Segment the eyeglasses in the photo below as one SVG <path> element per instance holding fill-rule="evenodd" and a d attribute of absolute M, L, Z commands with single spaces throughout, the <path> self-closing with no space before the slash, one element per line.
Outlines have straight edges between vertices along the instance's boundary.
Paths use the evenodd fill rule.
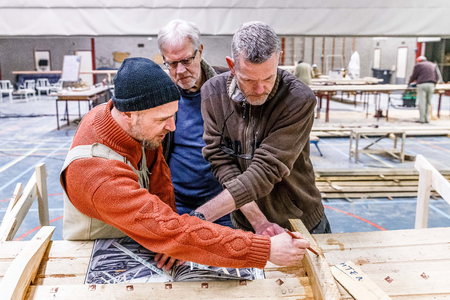
<path fill-rule="evenodd" d="M 242 148 L 242 144 L 238 141 L 234 141 L 234 150 L 233 147 L 233 143 L 230 137 L 224 137 L 224 130 L 226 123 L 229 118 L 234 112 L 233 109 L 230 114 L 225 118 L 223 125 L 220 139 L 219 148 L 223 152 L 238 158 L 249 160 L 253 159 L 256 145 L 257 132 L 255 132 L 254 121 L 253 116 L 251 121 L 252 123 L 253 141 L 252 139 L 251 148 L 252 146 L 251 154 L 241 154 Z"/>
<path fill-rule="evenodd" d="M 196 56 L 198 49 L 196 49 L 192 57 L 189 57 L 179 61 L 164 61 L 164 65 L 169 69 L 176 69 L 178 65 L 178 63 L 181 63 L 184 67 L 191 65 Z"/>

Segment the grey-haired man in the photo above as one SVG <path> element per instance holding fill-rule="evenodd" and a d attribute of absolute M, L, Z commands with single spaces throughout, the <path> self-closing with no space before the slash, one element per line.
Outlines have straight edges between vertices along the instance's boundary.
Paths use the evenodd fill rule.
<path fill-rule="evenodd" d="M 203 120 L 201 114 L 201 98 L 200 89 L 205 81 L 217 75 L 220 69 L 216 67 L 212 67 L 202 58 L 203 46 L 200 42 L 200 32 L 194 23 L 181 20 L 173 20 L 160 30 L 158 37 L 158 45 L 171 79 L 177 86 L 181 95 L 178 112 L 176 116 L 176 130 L 168 134 L 164 142 L 164 154 L 171 171 L 175 194 L 177 209 L 179 214 L 189 213 L 219 194 L 223 189 L 211 171 L 210 164 L 202 157 L 202 149 L 205 145 L 203 138 Z M 229 227 L 233 227 L 228 213 L 214 222 Z"/>
<path fill-rule="evenodd" d="M 204 137 L 206 144 L 202 154 L 210 162 L 215 175 L 226 189 L 214 199 L 196 210 L 211 221 L 233 210 L 232 221 L 238 228 L 272 236 L 283 232 L 283 228 L 290 228 L 289 219 L 300 218 L 311 233 L 322 233 L 331 232 L 329 223 L 325 215 L 320 193 L 315 184 L 315 177 L 309 154 L 309 135 L 313 122 L 316 99 L 312 90 L 290 73 L 277 68 L 280 55 L 280 41 L 272 28 L 261 22 L 250 22 L 242 25 L 234 35 L 232 43 L 232 58 L 227 57 L 227 62 L 231 72 L 222 74 L 208 81 L 202 88 L 202 113 L 205 124 Z"/>

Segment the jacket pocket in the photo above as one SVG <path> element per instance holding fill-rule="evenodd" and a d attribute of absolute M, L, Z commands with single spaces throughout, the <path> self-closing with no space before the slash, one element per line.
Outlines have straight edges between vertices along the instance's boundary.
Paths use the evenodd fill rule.
<path fill-rule="evenodd" d="M 277 193 L 279 197 L 279 201 L 284 205 L 286 213 L 286 217 L 290 218 L 294 217 L 295 218 L 299 218 L 303 215 L 303 211 L 296 206 L 293 201 L 287 189 L 282 185 L 280 185 L 277 190 Z"/>

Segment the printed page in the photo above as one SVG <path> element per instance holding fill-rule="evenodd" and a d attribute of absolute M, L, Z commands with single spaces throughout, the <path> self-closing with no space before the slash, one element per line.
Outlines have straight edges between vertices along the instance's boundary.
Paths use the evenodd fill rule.
<path fill-rule="evenodd" d="M 95 241 L 94 247 L 85 282 L 87 284 L 105 284 L 128 283 L 161 282 L 173 281 L 171 275 L 156 267 L 157 263 L 153 260 L 156 254 L 140 245 L 129 237 L 117 239 L 99 239 Z"/>

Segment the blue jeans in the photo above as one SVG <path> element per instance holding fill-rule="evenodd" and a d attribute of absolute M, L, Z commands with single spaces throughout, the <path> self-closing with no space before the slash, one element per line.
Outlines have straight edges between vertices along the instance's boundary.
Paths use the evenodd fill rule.
<path fill-rule="evenodd" d="M 320 221 L 314 228 L 309 231 L 311 235 L 312 234 L 317 234 L 332 233 L 331 231 L 330 224 L 325 214 L 324 215 Z"/>
<path fill-rule="evenodd" d="M 230 214 L 229 214 L 220 218 L 213 223 L 232 228 L 235 228 L 233 227 L 231 219 Z M 176 205 L 178 214 L 181 215 L 185 214 L 189 214 L 191 211 L 196 209 L 196 207 L 189 207 L 183 204 L 177 202 Z"/>

